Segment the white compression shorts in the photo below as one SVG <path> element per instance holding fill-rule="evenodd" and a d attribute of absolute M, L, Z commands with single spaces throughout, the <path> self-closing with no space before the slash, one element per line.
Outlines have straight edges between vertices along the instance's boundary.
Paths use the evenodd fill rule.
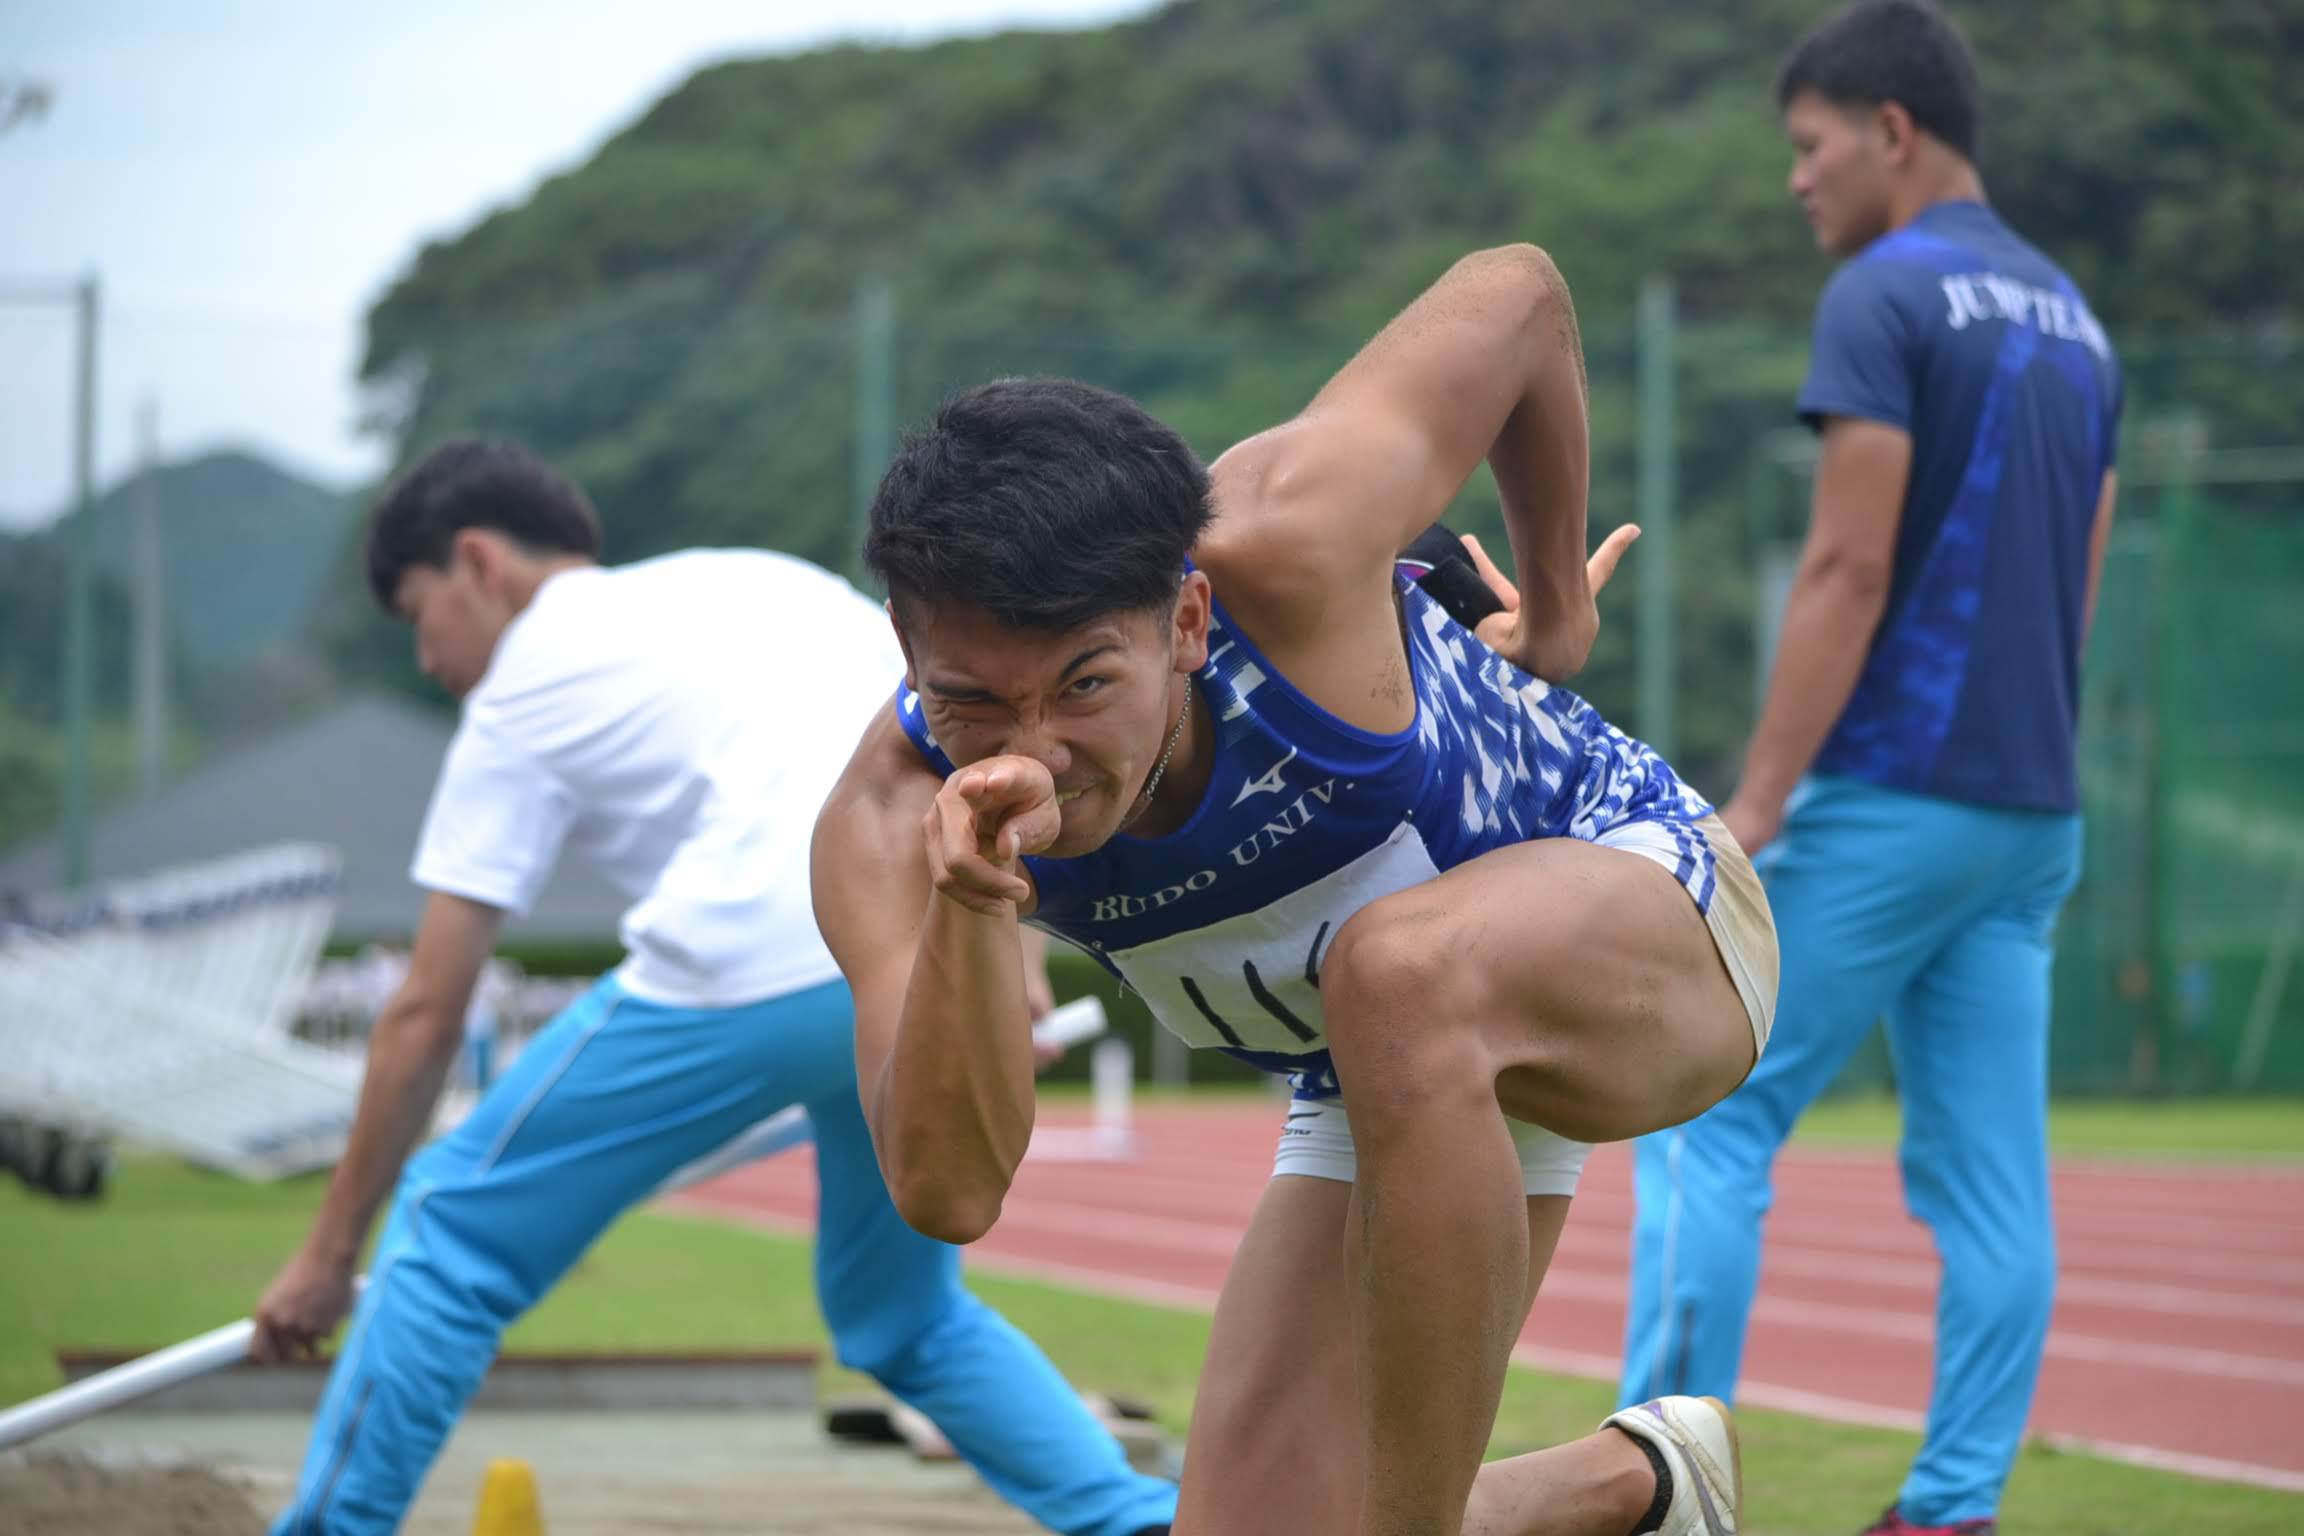
<path fill-rule="evenodd" d="M 1715 858 L 1716 887 L 1705 921 L 1746 1012 L 1758 1054 L 1766 1045 L 1771 1031 L 1779 970 L 1777 938 L 1765 894 L 1750 862 L 1715 814 L 1698 821 Z M 1346 1111 L 1341 1099 L 1292 1100 L 1275 1156 L 1274 1175 L 1293 1174 L 1349 1183 L 1355 1178 L 1356 1160 Z M 1525 1122 L 1507 1121 L 1519 1155 L 1526 1195 L 1573 1195 L 1591 1147 Z M 1648 824 L 1628 823 L 1619 837 L 1601 836 L 1597 842 L 1651 860 L 1670 873 L 1680 855 L 1678 845 L 1648 837 Z"/>
<path fill-rule="evenodd" d="M 1352 1183 L 1357 1165 L 1348 1118 L 1341 1099 L 1292 1100 L 1280 1136 L 1273 1170 L 1274 1176 L 1299 1175 Z M 1591 1145 L 1566 1139 L 1531 1123 L 1508 1121 L 1522 1166 L 1524 1191 L 1528 1196 L 1573 1196 Z"/>

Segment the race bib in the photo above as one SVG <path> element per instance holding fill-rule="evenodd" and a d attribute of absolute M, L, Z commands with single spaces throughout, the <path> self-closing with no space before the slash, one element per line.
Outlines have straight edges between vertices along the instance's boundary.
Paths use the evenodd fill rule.
<path fill-rule="evenodd" d="M 1387 840 L 1331 874 L 1256 911 L 1110 953 L 1110 959 L 1163 1025 L 1192 1045 L 1298 1054 L 1325 1047 L 1324 1023 L 1319 991 L 1321 961 L 1331 940 L 1346 920 L 1372 901 L 1433 877 L 1438 871 L 1414 824 L 1403 823 Z"/>

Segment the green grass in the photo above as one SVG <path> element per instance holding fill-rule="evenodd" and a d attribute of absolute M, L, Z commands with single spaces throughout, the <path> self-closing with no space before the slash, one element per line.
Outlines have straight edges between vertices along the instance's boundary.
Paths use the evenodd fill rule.
<path fill-rule="evenodd" d="M 2071 1156 L 2204 1161 L 2304 1161 L 2304 1102 L 2296 1099 L 2226 1099 L 2058 1100 L 2050 1108 L 2050 1145 L 2055 1154 Z M 1800 1122 L 1796 1138 L 1817 1143 L 1893 1147 L 1901 1119 L 1893 1097 L 1830 1098 L 1811 1109 Z"/>
<path fill-rule="evenodd" d="M 299 1235 L 322 1187 L 318 1178 L 258 1188 L 152 1157 L 124 1162 L 105 1201 L 66 1207 L 0 1183 L 0 1404 L 17 1401 L 58 1384 L 50 1353 L 62 1345 L 142 1351 L 191 1335 L 243 1314 Z M 543 1352 L 823 1348 L 824 1336 L 811 1294 L 807 1244 L 685 1216 L 638 1214 L 611 1232 L 573 1276 L 508 1338 L 508 1348 Z M 2212 1531 L 2222 1536 L 2268 1536 L 2304 1528 L 2304 1498 L 2191 1480 L 2041 1449 L 2026 1452 L 2005 1509 L 2008 1530 L 2077 1536 Z M 1078 1384 L 1132 1393 L 1156 1404 L 1171 1428 L 1182 1429 L 1209 1331 L 1206 1317 L 987 1275 L 975 1279 L 977 1291 L 1035 1337 Z M 1914 1437 L 1756 1411 L 1741 1414 L 1757 1536 L 1848 1536 L 1889 1499 L 1914 1448 Z M 1587 1433 L 1611 1407 L 1604 1384 L 1512 1371 L 1493 1448 L 1503 1455 Z M 824 1390 L 843 1393 L 864 1384 L 827 1367 Z"/>

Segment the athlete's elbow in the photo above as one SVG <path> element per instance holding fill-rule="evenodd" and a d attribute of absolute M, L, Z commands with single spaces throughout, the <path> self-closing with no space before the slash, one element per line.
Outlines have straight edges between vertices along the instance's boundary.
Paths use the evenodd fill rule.
<path fill-rule="evenodd" d="M 1468 280 L 1508 295 L 1528 328 L 1535 329 L 1541 320 L 1543 334 L 1558 335 L 1558 316 L 1574 312 L 1566 280 L 1547 251 L 1537 245 L 1522 242 L 1480 250 L 1461 259 L 1457 269 Z"/>
<path fill-rule="evenodd" d="M 1545 249 L 1530 242 L 1516 242 L 1475 251 L 1462 258 L 1459 269 L 1547 291 L 1562 281 L 1556 264 Z"/>
<path fill-rule="evenodd" d="M 947 1175 L 924 1173 L 891 1181 L 891 1197 L 906 1223 L 925 1237 L 955 1245 L 967 1245 L 987 1235 L 998 1220 L 1003 1202 L 1003 1191 L 988 1187 L 975 1187 Z"/>
<path fill-rule="evenodd" d="M 454 1055 L 464 1041 L 465 1021 L 463 1008 L 452 1006 L 449 999 L 405 988 L 380 1010 L 370 1031 L 370 1055 L 387 1054 L 409 1055 L 428 1060 L 443 1060 Z"/>
<path fill-rule="evenodd" d="M 991 1169 L 970 1167 L 965 1160 L 950 1155 L 949 1147 L 934 1147 L 917 1137 L 908 1137 L 885 1116 L 874 1116 L 873 1129 L 882 1175 L 891 1200 L 905 1223 L 926 1237 L 962 1246 L 984 1236 L 999 1218 L 1008 1182 Z"/>
<path fill-rule="evenodd" d="M 1869 608 L 1884 607 L 1893 579 L 1892 560 L 1886 553 L 1826 543 L 1811 550 L 1805 559 L 1802 577 L 1807 583 L 1829 592 L 1847 604 Z"/>
<path fill-rule="evenodd" d="M 987 1128 L 952 1116 L 948 1106 L 907 1098 L 891 1091 L 890 1075 L 884 1070 L 874 1078 L 875 1089 L 866 1096 L 866 1112 L 884 1184 L 901 1218 L 922 1235 L 953 1244 L 967 1244 L 984 1236 L 997 1221 L 1028 1135 L 1010 1138 L 1013 1150 L 1003 1151 L 1004 1140 L 987 1134 Z"/>

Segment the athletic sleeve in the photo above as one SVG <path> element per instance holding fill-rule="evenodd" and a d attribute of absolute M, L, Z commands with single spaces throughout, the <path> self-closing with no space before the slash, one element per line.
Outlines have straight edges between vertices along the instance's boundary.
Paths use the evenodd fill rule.
<path fill-rule="evenodd" d="M 450 746 L 428 810 L 411 871 L 414 883 L 428 890 L 455 895 L 515 913 L 526 913 L 549 877 L 574 814 L 573 798 L 553 775 L 488 716 L 468 711 Z"/>
<path fill-rule="evenodd" d="M 1878 421 L 1910 432 L 1918 367 L 1912 329 L 1887 283 L 1888 270 L 1877 263 L 1853 262 L 1842 267 L 1827 286 L 1819 302 L 1814 324 L 1811 365 L 1797 402 L 1798 415 L 1813 429 L 1820 430 L 1827 417 L 1851 417 Z"/>

